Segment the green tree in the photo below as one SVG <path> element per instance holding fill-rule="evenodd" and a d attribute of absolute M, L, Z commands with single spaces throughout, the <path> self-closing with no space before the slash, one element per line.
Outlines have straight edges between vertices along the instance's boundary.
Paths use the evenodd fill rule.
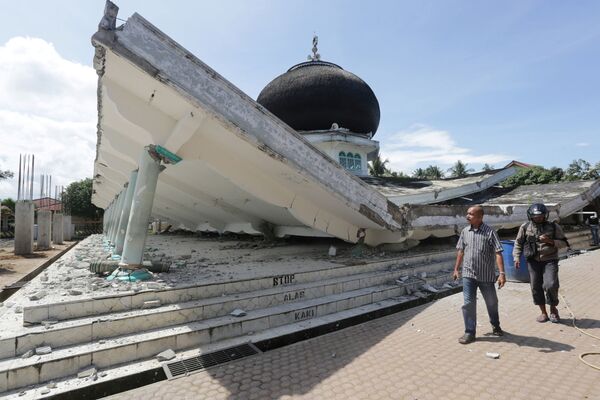
<path fill-rule="evenodd" d="M 15 210 L 15 201 L 11 198 L 6 198 L 2 200 L 0 205 L 5 206 L 11 209 L 14 214 Z"/>
<path fill-rule="evenodd" d="M 598 179 L 598 169 L 596 169 L 597 165 L 593 169 L 590 163 L 582 159 L 573 160 L 565 171 L 564 179 L 567 181 L 583 180 Z"/>
<path fill-rule="evenodd" d="M 521 169 L 514 175 L 502 182 L 502 186 L 507 187 L 516 187 L 522 185 L 544 184 L 551 183 L 556 183 L 562 181 L 564 176 L 564 172 L 561 168 L 553 167 L 548 169 L 538 166 L 530 168 L 525 168 Z"/>
<path fill-rule="evenodd" d="M 91 203 L 92 191 L 92 179 L 86 178 L 87 179 L 72 183 L 66 188 L 63 197 L 63 206 L 66 213 L 70 213 L 70 215 L 91 218 L 98 218 L 102 216 L 103 210 L 97 207 Z"/>
<path fill-rule="evenodd" d="M 421 168 L 417 168 L 417 169 L 413 171 L 412 176 L 413 178 L 420 179 L 426 179 L 425 170 L 424 170 Z"/>
<path fill-rule="evenodd" d="M 369 163 L 369 172 L 372 176 L 376 176 L 378 177 L 391 174 L 391 171 L 385 165 L 390 162 L 388 159 L 382 160 L 379 153 L 374 160 Z"/>
<path fill-rule="evenodd" d="M 471 168 L 467 168 L 468 163 L 464 163 L 460 160 L 458 160 L 452 167 L 448 169 L 448 170 L 453 178 L 459 178 L 467 176 L 470 172 L 474 172 L 475 171 Z"/>
<path fill-rule="evenodd" d="M 441 179 L 444 177 L 444 173 L 440 167 L 432 165 L 430 165 L 424 170 L 424 174 L 427 179 Z"/>
<path fill-rule="evenodd" d="M 495 169 L 494 166 L 487 163 L 482 167 L 482 171 L 486 171 L 484 172 L 490 171 Z"/>
<path fill-rule="evenodd" d="M 408 178 L 408 175 L 400 171 L 401 172 L 392 171 L 391 174 L 392 177 L 397 178 Z"/>

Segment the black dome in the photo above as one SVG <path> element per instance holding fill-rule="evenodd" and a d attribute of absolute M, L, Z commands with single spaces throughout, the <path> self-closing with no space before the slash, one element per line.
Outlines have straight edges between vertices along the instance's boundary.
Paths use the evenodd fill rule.
<path fill-rule="evenodd" d="M 365 134 L 370 133 L 374 134 L 377 130 L 380 118 L 380 111 L 378 101 L 370 87 L 363 80 L 351 73 L 332 63 L 320 61 L 309 61 L 294 66 L 285 73 L 279 76 L 269 83 L 261 92 L 256 101 L 293 128 L 300 131 L 323 130 L 331 129 L 333 123 L 337 123 L 339 127 L 348 129 L 352 132 Z"/>

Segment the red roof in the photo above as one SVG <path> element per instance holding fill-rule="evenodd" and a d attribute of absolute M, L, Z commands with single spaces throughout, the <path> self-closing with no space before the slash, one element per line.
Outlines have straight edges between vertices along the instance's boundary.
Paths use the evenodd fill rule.
<path fill-rule="evenodd" d="M 46 198 L 34 199 L 33 202 L 37 210 L 41 210 L 58 211 L 58 212 L 62 211 L 62 202 L 58 200 L 48 197 L 44 197 Z"/>

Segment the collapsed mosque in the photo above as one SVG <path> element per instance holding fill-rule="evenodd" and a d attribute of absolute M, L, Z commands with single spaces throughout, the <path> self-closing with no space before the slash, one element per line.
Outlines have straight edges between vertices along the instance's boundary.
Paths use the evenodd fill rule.
<path fill-rule="evenodd" d="M 458 204 L 438 205 L 443 202 L 477 193 L 494 186 L 517 171 L 515 166 L 457 179 L 404 184 L 368 176 L 367 161 L 378 154 L 379 143 L 373 139 L 380 120 L 379 104 L 372 90 L 362 79 L 332 63 L 321 60 L 315 50 L 311 60 L 296 65 L 267 85 L 255 101 L 136 13 L 118 28 L 110 9 L 92 40 L 96 48 L 95 66 L 99 76 L 98 94 L 99 120 L 93 203 L 106 210 L 107 225 L 119 225 L 127 186 L 133 171 L 148 166 L 153 170 L 148 192 L 132 194 L 134 204 L 139 203 L 143 193 L 147 204 L 144 213 L 136 219 L 144 223 L 154 217 L 193 231 L 240 232 L 252 234 L 271 233 L 278 237 L 292 235 L 336 238 L 355 243 L 363 236 L 365 244 L 399 243 L 409 239 L 451 236 L 464 220 L 465 206 Z M 487 221 L 496 228 L 513 228 L 526 219 L 527 201 L 513 204 L 486 202 Z M 572 193 L 578 199 L 566 205 L 558 202 L 552 206 L 553 218 L 563 217 L 583 207 L 600 193 L 599 185 L 595 184 Z M 139 263 L 139 251 L 131 262 Z M 151 161 L 140 162 L 145 157 Z"/>
<path fill-rule="evenodd" d="M 117 6 L 107 0 L 106 11 L 92 40 L 95 50 L 94 65 L 98 74 L 98 126 L 92 202 L 104 210 L 104 235 L 91 235 L 25 285 L 0 310 L 0 393 L 29 398 L 66 394 L 70 398 L 98 397 L 137 385 L 197 372 L 214 353 L 215 364 L 267 350 L 395 312 L 460 291 L 460 283 L 451 281 L 455 249 L 421 246 L 411 252 L 385 252 L 359 257 L 329 248 L 330 239 L 306 246 L 287 243 L 279 248 L 249 242 L 232 244 L 194 236 L 151 235 L 146 243 L 149 222 L 153 217 L 190 231 L 229 232 L 280 237 L 295 236 L 334 238 L 351 243 L 413 245 L 429 237 L 452 237 L 465 223 L 464 215 L 470 204 L 483 204 L 487 223 L 498 229 L 516 227 L 526 220 L 529 203 L 540 200 L 550 206 L 550 219 L 575 218 L 585 207 L 599 207 L 600 180 L 503 188 L 497 185 L 525 165 L 514 161 L 503 168 L 454 179 L 418 182 L 368 176 L 367 162 L 378 154 L 379 144 L 374 138 L 381 116 L 377 98 L 366 82 L 335 64 L 321 60 L 315 47 L 310 61 L 297 64 L 265 86 L 256 102 L 136 13 L 117 27 Z M 155 259 L 160 268 L 145 280 L 111 279 L 101 267 L 155 267 Z M 570 243 L 587 248 L 587 232 L 571 232 Z"/>

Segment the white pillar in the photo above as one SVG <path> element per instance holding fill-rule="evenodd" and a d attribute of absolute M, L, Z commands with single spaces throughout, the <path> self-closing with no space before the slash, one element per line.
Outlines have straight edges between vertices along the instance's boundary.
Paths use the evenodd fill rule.
<path fill-rule="evenodd" d="M 148 226 L 150 217 L 159 174 L 161 170 L 160 165 L 160 160 L 152 156 L 149 152 L 149 148 L 147 146 L 142 153 L 140 158 L 138 175 L 134 191 L 129 221 L 128 221 L 121 264 L 126 267 L 138 267 L 142 265 L 143 257 L 143 252 L 148 231 Z"/>
<path fill-rule="evenodd" d="M 26 200 L 16 202 L 15 217 L 15 232 L 14 251 L 15 255 L 31 254 L 33 251 L 33 237 L 34 215 L 34 205 L 32 201 Z"/>
<path fill-rule="evenodd" d="M 134 191 L 137 180 L 138 171 L 136 170 L 131 172 L 128 186 L 125 195 L 118 227 L 116 242 L 115 247 L 115 253 L 121 255 L 123 252 L 125 238 L 127 229 L 127 225 L 129 220 L 131 209 Z"/>
<path fill-rule="evenodd" d="M 106 236 L 108 229 L 108 218 L 110 209 L 110 205 L 106 208 L 104 209 L 103 218 L 103 234 Z"/>
<path fill-rule="evenodd" d="M 110 236 L 109 240 L 114 247 L 116 244 L 116 238 L 118 230 L 119 221 L 124 200 L 125 196 L 125 190 L 122 190 L 117 196 L 115 206 L 115 210 L 113 214 L 113 224 L 111 230 Z"/>
<path fill-rule="evenodd" d="M 38 229 L 37 250 L 46 250 L 51 248 L 51 239 L 52 215 L 51 211 L 47 210 L 40 210 L 37 215 L 38 219 Z"/>
<path fill-rule="evenodd" d="M 71 216 L 69 215 L 64 215 L 63 218 L 63 239 L 67 241 L 71 241 Z"/>
<path fill-rule="evenodd" d="M 107 220 L 107 225 L 106 238 L 109 243 L 111 238 L 112 229 L 114 225 L 114 214 L 116 206 L 116 196 L 111 202 L 111 203 L 109 207 L 109 212 Z"/>
<path fill-rule="evenodd" d="M 54 213 L 53 222 L 52 227 L 53 225 L 53 243 L 56 244 L 63 244 L 63 215 L 60 213 Z"/>

